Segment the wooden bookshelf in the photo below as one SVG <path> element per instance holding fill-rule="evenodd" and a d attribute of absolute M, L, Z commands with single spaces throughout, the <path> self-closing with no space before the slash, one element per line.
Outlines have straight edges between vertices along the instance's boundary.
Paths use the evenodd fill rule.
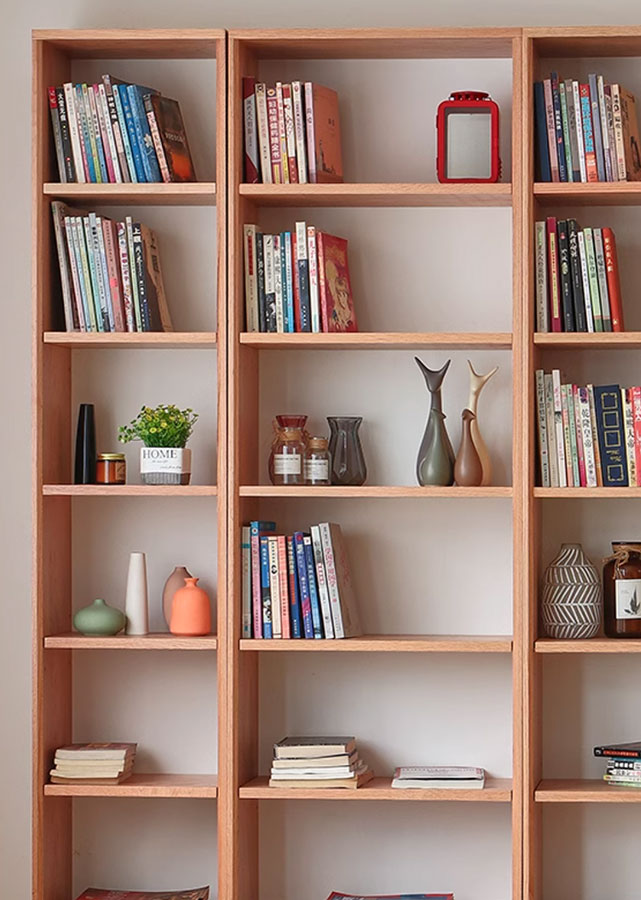
<path fill-rule="evenodd" d="M 320 349 L 324 350 L 391 349 L 429 349 L 458 350 L 475 349 L 510 350 L 512 346 L 512 335 L 508 333 L 471 333 L 467 334 L 457 333 L 442 334 L 434 333 L 319 333 L 278 334 L 266 333 L 242 332 L 239 336 L 240 344 L 261 349 Z"/>
<path fill-rule="evenodd" d="M 67 633 L 47 636 L 44 639 L 44 649 L 92 650 L 142 650 L 157 651 L 178 650 L 182 651 L 205 650 L 217 650 L 217 639 L 216 635 L 193 637 L 181 637 L 166 633 L 152 633 L 142 636 L 121 634 L 114 636 L 105 637 L 80 635 L 76 631 Z"/>
<path fill-rule="evenodd" d="M 167 333 L 154 332 L 142 333 L 109 333 L 45 332 L 43 339 L 44 343 L 76 349 L 213 349 L 216 345 L 217 337 L 215 332 Z"/>
<path fill-rule="evenodd" d="M 512 798 L 512 784 L 510 779 L 487 779 L 483 789 L 459 789 L 455 790 L 441 789 L 397 789 L 391 787 L 391 777 L 377 777 L 357 790 L 336 789 L 269 787 L 269 777 L 259 777 L 240 787 L 239 794 L 242 799 L 265 800 L 339 800 L 365 801 L 372 800 L 430 802 L 510 802 Z"/>
<path fill-rule="evenodd" d="M 218 488 L 213 485 L 140 485 L 135 484 L 115 485 L 46 484 L 42 486 L 42 496 L 57 497 L 213 497 L 218 496 Z"/>
<path fill-rule="evenodd" d="M 535 803 L 641 803 L 641 792 L 633 788 L 625 788 L 610 785 L 601 780 L 579 779 L 568 779 L 546 780 L 540 782 L 536 788 L 534 796 Z"/>
<path fill-rule="evenodd" d="M 512 649 L 512 636 L 488 635 L 364 635 L 363 637 L 338 640 L 302 640 L 284 639 L 278 640 L 240 639 L 240 651 L 275 652 L 381 652 L 444 653 L 510 653 Z"/>
<path fill-rule="evenodd" d="M 43 194 L 52 199 L 62 199 L 74 204 L 127 205 L 191 206 L 214 206 L 216 202 L 216 183 L 205 183 L 101 184 L 78 184 L 44 183 Z"/>
<path fill-rule="evenodd" d="M 344 184 L 290 184 L 280 185 L 258 184 L 239 184 L 239 196 L 265 207 L 474 207 L 511 206 L 512 192 L 510 184 L 492 184 L 488 185 L 470 184 Z"/>
<path fill-rule="evenodd" d="M 120 785 L 45 784 L 44 797 L 68 797 L 140 798 L 193 799 L 215 799 L 217 795 L 217 777 L 206 775 L 163 774 L 142 774 L 136 773 Z"/>

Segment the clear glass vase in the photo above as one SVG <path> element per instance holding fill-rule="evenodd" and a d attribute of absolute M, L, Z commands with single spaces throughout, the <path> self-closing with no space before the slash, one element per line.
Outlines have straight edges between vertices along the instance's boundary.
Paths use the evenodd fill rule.
<path fill-rule="evenodd" d="M 332 485 L 351 486 L 363 485 L 367 476 L 367 470 L 359 434 L 359 429 L 362 423 L 362 417 L 327 417 L 331 432 L 329 449 L 331 460 L 331 481 Z"/>

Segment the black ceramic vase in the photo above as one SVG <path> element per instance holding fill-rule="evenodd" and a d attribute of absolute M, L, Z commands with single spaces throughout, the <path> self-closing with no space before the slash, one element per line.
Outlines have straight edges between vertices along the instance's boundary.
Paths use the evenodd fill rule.
<path fill-rule="evenodd" d="M 327 417 L 331 432 L 329 448 L 331 460 L 331 481 L 332 485 L 351 486 L 363 485 L 367 476 L 367 470 L 358 431 L 362 421 L 362 417 Z"/>
<path fill-rule="evenodd" d="M 95 428 L 94 405 L 82 403 L 79 408 L 76 438 L 74 474 L 74 484 L 96 484 L 96 439 Z"/>

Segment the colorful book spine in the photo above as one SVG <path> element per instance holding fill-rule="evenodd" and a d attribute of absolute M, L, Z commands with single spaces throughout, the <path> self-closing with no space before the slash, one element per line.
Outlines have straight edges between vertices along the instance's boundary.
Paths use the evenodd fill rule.
<path fill-rule="evenodd" d="M 602 129 L 598 91 L 597 78 L 595 74 L 588 74 L 588 84 L 591 115 L 593 128 L 594 146 L 598 180 L 601 181 L 607 181 L 603 148 Z"/>
<path fill-rule="evenodd" d="M 266 85 L 263 83 L 256 83 L 255 88 L 255 96 L 257 120 L 258 141 L 260 164 L 260 169 L 263 183 L 268 184 L 273 183 L 271 163 L 271 148 L 268 115 L 267 112 Z"/>
<path fill-rule="evenodd" d="M 296 566 L 298 578 L 304 638 L 309 639 L 314 639 L 314 631 L 312 615 L 311 602 L 308 580 L 306 559 L 305 559 L 304 536 L 302 532 L 295 532 L 293 536 L 296 559 Z"/>
<path fill-rule="evenodd" d="M 614 233 L 611 228 L 602 228 L 602 234 L 610 310 L 612 328 L 613 332 L 623 332 L 624 328 L 618 266 Z"/>
<path fill-rule="evenodd" d="M 261 536 L 259 540 L 260 554 L 260 576 L 261 598 L 262 620 L 262 637 L 265 639 L 273 639 L 272 612 L 270 578 L 269 542 L 267 536 Z"/>
<path fill-rule="evenodd" d="M 552 487 L 559 487 L 559 466 L 556 439 L 556 429 L 554 415 L 554 391 L 552 373 L 545 373 L 544 378 L 545 397 L 546 427 L 548 446 L 548 455 L 550 471 L 550 481 Z"/>
<path fill-rule="evenodd" d="M 299 183 L 307 183 L 308 179 L 307 158 L 305 126 L 305 110 L 302 86 L 300 81 L 294 81 L 292 84 L 292 99 L 294 118 L 294 123 L 298 177 Z"/>
<path fill-rule="evenodd" d="M 135 278 L 137 285 L 139 302 L 142 324 L 142 331 L 147 332 L 152 331 L 151 314 L 148 295 L 142 235 L 142 229 L 140 223 L 133 223 L 132 229 L 133 241 L 133 257 L 135 273 Z"/>
<path fill-rule="evenodd" d="M 129 173 L 129 178 L 132 183 L 139 183 L 139 179 L 136 167 L 124 108 L 120 89 L 122 86 L 124 94 L 125 85 L 112 84 L 113 99 L 120 131 L 126 163 L 126 168 Z"/>
<path fill-rule="evenodd" d="M 637 487 L 641 486 L 641 386 L 635 386 L 630 388 L 631 394 L 632 416 L 633 422 L 634 444 L 636 483 Z"/>
<path fill-rule="evenodd" d="M 299 639 L 303 637 L 302 617 L 298 579 L 296 568 L 296 559 L 293 536 L 288 536 L 286 540 L 287 546 L 287 564 L 289 593 L 291 637 L 295 639 Z"/>
<path fill-rule="evenodd" d="M 292 232 L 286 231 L 281 233 L 281 267 L 283 287 L 283 294 L 287 332 L 295 332 L 295 318 L 293 284 L 293 279 L 294 261 L 292 257 Z"/>
<path fill-rule="evenodd" d="M 581 274 L 587 329 L 588 332 L 593 333 L 595 329 L 591 298 L 590 284 L 584 234 L 582 230 L 577 231 L 577 237 Z"/>
<path fill-rule="evenodd" d="M 82 157 L 87 183 L 96 183 L 97 179 L 92 155 L 86 108 L 84 101 L 82 85 L 77 83 L 74 88 L 75 92 L 75 105 Z"/>
<path fill-rule="evenodd" d="M 535 222 L 535 261 L 536 283 L 536 331 L 546 334 L 549 330 L 548 284 L 547 269 L 546 230 L 545 221 Z"/>
<path fill-rule="evenodd" d="M 596 403 L 594 393 L 594 386 L 588 383 L 587 388 L 590 413 L 591 432 L 592 438 L 592 445 L 595 463 L 597 486 L 603 486 L 603 480 L 597 424 L 596 415 Z"/>
<path fill-rule="evenodd" d="M 87 140 L 87 154 L 90 171 L 93 176 L 93 181 L 97 183 L 102 183 L 106 180 L 103 176 L 103 171 L 99 156 L 92 112 L 89 96 L 88 84 L 84 83 L 78 86 L 81 91 L 81 101 L 83 112 L 83 132 Z"/>
<path fill-rule="evenodd" d="M 242 78 L 243 105 L 244 139 L 244 179 L 246 183 L 257 183 L 259 179 L 259 167 L 260 163 L 259 156 L 255 90 L 255 78 L 247 76 Z"/>
<path fill-rule="evenodd" d="M 280 184 L 284 183 L 284 176 L 282 164 L 278 109 L 278 103 L 275 86 L 266 88 L 266 102 L 270 155 L 270 159 L 272 178 L 272 182 L 276 184 Z"/>
<path fill-rule="evenodd" d="M 256 231 L 256 278 L 258 306 L 259 320 L 259 330 L 262 332 L 267 332 L 265 288 L 264 240 L 262 232 Z"/>
<path fill-rule="evenodd" d="M 594 328 L 595 332 L 603 332 L 604 328 L 597 271 L 596 257 L 593 236 L 593 231 L 590 227 L 583 229 L 584 236 L 587 266 L 590 289 L 590 295 L 594 324 Z"/>
<path fill-rule="evenodd" d="M 261 565 L 262 565 L 261 546 L 260 541 L 263 536 L 275 530 L 275 522 L 256 520 L 250 522 L 250 552 L 251 574 L 253 638 L 261 638 L 265 636 L 263 630 L 263 603 Z"/>
<path fill-rule="evenodd" d="M 543 81 L 546 127 L 551 175 L 552 182 L 559 182 L 559 165 L 557 153 L 557 148 L 555 126 L 553 97 L 551 80 L 548 78 Z"/>
<path fill-rule="evenodd" d="M 310 314 L 311 326 L 311 332 L 318 333 L 322 331 L 319 292 L 319 278 L 318 259 L 316 235 L 316 228 L 313 226 L 307 226 L 307 240 L 309 273 Z"/>
<path fill-rule="evenodd" d="M 554 130 L 557 153 L 557 158 L 559 170 L 559 181 L 564 182 L 568 182 L 568 173 L 566 163 L 562 119 L 558 76 L 557 73 L 551 73 L 551 82 L 554 118 Z"/>
<path fill-rule="evenodd" d="M 536 394 L 537 424 L 541 485 L 544 487 L 551 487 L 550 478 L 549 459 L 547 437 L 547 429 L 545 405 L 545 394 L 544 371 L 540 369 L 536 371 Z"/>
<path fill-rule="evenodd" d="M 67 183 L 67 176 L 62 141 L 62 137 L 60 123 L 60 115 L 58 105 L 58 100 L 55 86 L 48 87 L 48 96 L 53 135 L 56 156 L 60 182 Z"/>
<path fill-rule="evenodd" d="M 621 401 L 623 417 L 623 423 L 628 480 L 629 486 L 637 486 L 635 450 L 634 437 L 634 424 L 632 408 L 632 396 L 629 388 L 621 388 Z"/>
<path fill-rule="evenodd" d="M 581 264 L 579 255 L 578 234 L 578 226 L 576 220 L 568 219 L 568 228 L 569 256 L 572 287 L 572 295 L 576 328 L 576 332 L 587 332 L 587 325 L 581 268 Z"/>
<path fill-rule="evenodd" d="M 559 82 L 558 87 L 560 102 L 563 143 L 565 158 L 565 163 L 567 178 L 567 182 L 573 182 L 574 178 L 573 173 L 570 135 L 569 116 L 567 104 L 567 97 L 564 82 Z"/>
<path fill-rule="evenodd" d="M 602 232 L 602 228 L 593 228 L 593 235 L 598 283 L 601 306 L 603 328 L 604 332 L 612 332 L 611 312 L 610 308 L 606 266 Z"/>
<path fill-rule="evenodd" d="M 307 244 L 307 230 L 305 222 L 296 222 L 296 268 L 300 306 L 300 325 L 299 332 L 311 332 L 311 314 L 309 280 L 309 266 Z"/>
<path fill-rule="evenodd" d="M 123 295 L 123 302 L 125 317 L 126 330 L 129 332 L 136 332 L 136 327 L 129 261 L 128 246 L 126 227 L 124 221 L 117 223 L 118 254 Z"/>
<path fill-rule="evenodd" d="M 120 84 L 113 87 L 119 97 L 124 117 L 128 140 L 135 169 L 137 182 L 142 183 L 148 182 L 143 161 L 142 150 L 137 135 L 134 114 L 134 110 L 132 109 L 131 100 L 127 85 Z"/>
<path fill-rule="evenodd" d="M 107 154 L 108 148 L 103 141 L 103 137 L 100 125 L 100 118 L 98 113 L 97 96 L 97 86 L 94 92 L 94 85 L 87 85 L 87 98 L 92 130 L 101 182 L 108 183 L 113 180 L 110 177 L 110 171 L 107 165 Z"/>
<path fill-rule="evenodd" d="M 127 161 L 113 89 L 110 76 L 106 74 L 102 76 L 102 87 L 104 90 L 107 112 L 110 124 L 110 131 L 113 137 L 115 152 L 118 159 L 118 165 L 122 183 L 129 183 L 131 178 Z"/>
<path fill-rule="evenodd" d="M 64 204 L 59 201 L 53 201 L 51 206 L 55 237 L 61 281 L 65 326 L 67 331 L 77 331 L 80 326 L 73 295 L 74 285 L 70 262 L 71 253 L 67 251 L 65 236 L 64 211 Z"/>
<path fill-rule="evenodd" d="M 144 107 L 155 152 L 157 159 L 161 177 L 164 183 L 170 183 L 172 180 L 172 174 L 170 170 L 162 140 L 154 107 L 152 100 L 151 94 L 145 94 L 144 99 Z"/>
<path fill-rule="evenodd" d="M 596 408 L 596 417 L 603 481 L 605 487 L 628 486 L 628 475 L 626 458 L 623 413 L 619 385 L 594 386 L 594 392 Z"/>
<path fill-rule="evenodd" d="M 587 181 L 592 182 L 598 181 L 598 175 L 594 142 L 589 85 L 584 83 L 579 85 L 584 141 Z"/>
<path fill-rule="evenodd" d="M 310 531 L 319 597 L 325 638 L 332 639 L 335 637 L 334 628 L 332 619 L 331 602 L 328 588 L 320 529 L 319 525 L 311 525 Z"/>
<path fill-rule="evenodd" d="M 613 122 L 617 164 L 618 181 L 627 181 L 627 173 L 625 155 L 625 146 L 623 128 L 623 123 L 620 88 L 619 84 L 611 84 Z"/>
<path fill-rule="evenodd" d="M 74 180 L 79 183 L 86 183 L 86 177 L 83 162 L 83 158 L 80 146 L 80 139 L 78 123 L 78 119 L 75 108 L 75 91 L 72 83 L 64 83 L 63 88 L 67 116 L 69 127 L 69 134 L 72 151 L 74 175 Z"/>
<path fill-rule="evenodd" d="M 312 544 L 311 535 L 304 535 L 303 540 L 306 567 L 311 608 L 314 637 L 314 639 L 323 639 L 323 630 L 319 596 L 317 586 Z"/>
<path fill-rule="evenodd" d="M 574 478 L 574 465 L 572 455 L 572 451 L 570 425 L 570 415 L 568 403 L 567 385 L 562 384 L 560 387 L 561 393 L 561 404 L 563 435 L 565 458 L 566 482 L 568 487 L 578 486 Z"/>
<path fill-rule="evenodd" d="M 145 109 L 145 99 L 156 92 L 142 86 L 134 84 L 128 86 L 128 92 L 134 118 L 134 124 L 137 140 L 140 147 L 142 161 L 146 179 L 149 183 L 158 183 L 163 181 L 155 150 L 148 119 Z"/>
<path fill-rule="evenodd" d="M 554 418 L 557 457 L 558 463 L 558 467 L 559 487 L 567 487 L 567 472 L 565 454 L 565 443 L 563 427 L 562 404 L 561 385 L 560 372 L 557 368 L 552 371 L 553 386 Z"/>
<path fill-rule="evenodd" d="M 605 83 L 604 88 L 606 116 L 608 137 L 610 162 L 611 180 L 616 183 L 619 180 L 617 158 L 616 140 L 614 126 L 611 85 Z"/>
<path fill-rule="evenodd" d="M 289 602 L 287 552 L 286 536 L 280 535 L 276 537 L 277 549 L 278 573 L 278 581 L 280 600 L 280 617 L 281 635 L 282 639 L 290 639 L 291 636 Z"/>
<path fill-rule="evenodd" d="M 279 148 L 279 154 L 283 183 L 290 183 L 288 158 L 287 147 L 287 140 L 285 118 L 284 108 L 283 87 L 282 82 L 277 82 L 275 87 L 276 89 L 276 101 L 278 128 Z"/>
<path fill-rule="evenodd" d="M 552 182 L 552 175 L 550 165 L 550 156 L 548 142 L 543 82 L 535 82 L 534 87 L 535 124 L 537 141 L 537 179 L 542 182 Z"/>
<path fill-rule="evenodd" d="M 273 245 L 274 235 L 263 235 L 264 263 L 265 295 L 265 328 L 266 332 L 275 333 L 277 329 L 275 284 L 274 273 L 274 247 Z"/>
<path fill-rule="evenodd" d="M 304 87 L 304 99 L 307 151 L 308 179 L 310 183 L 317 183 L 317 169 L 314 112 L 313 85 L 311 82 L 305 82 Z"/>
<path fill-rule="evenodd" d="M 549 216 L 546 221 L 547 231 L 548 257 L 548 283 L 549 287 L 550 319 L 553 332 L 562 332 L 560 274 L 557 238 L 557 219 Z"/>
<path fill-rule="evenodd" d="M 611 164 L 611 155 L 610 151 L 608 121 L 604 79 L 602 75 L 597 75 L 596 80 L 599 116 L 601 127 L 601 135 L 606 181 L 611 182 L 614 180 Z"/>
<path fill-rule="evenodd" d="M 575 422 L 577 441 L 577 452 L 579 468 L 579 484 L 583 487 L 587 485 L 586 452 L 586 445 L 584 439 L 584 431 L 585 425 L 582 416 L 582 412 L 579 388 L 577 385 L 572 385 L 572 389 L 574 405 Z"/>
<path fill-rule="evenodd" d="M 580 387 L 577 392 L 579 407 L 581 427 L 581 439 L 584 462 L 585 474 L 582 484 L 588 487 L 597 487 L 597 482 L 596 457 L 595 459 L 594 447 L 595 436 L 593 431 L 588 389 L 585 387 Z"/>
<path fill-rule="evenodd" d="M 562 327 L 565 332 L 572 332 L 576 331 L 572 287 L 572 278 L 570 264 L 570 255 L 568 231 L 568 220 L 558 220 L 557 234 L 559 265 L 559 276 L 561 305 Z"/>
<path fill-rule="evenodd" d="M 291 84 L 284 84 L 282 89 L 283 95 L 283 104 L 287 153 L 288 173 L 290 183 L 298 183 L 298 169 L 296 157 L 296 145 L 295 128 L 292 95 L 292 88 Z"/>
<path fill-rule="evenodd" d="M 99 281 L 98 266 L 90 216 L 95 216 L 95 214 L 89 214 L 89 216 L 83 218 L 82 223 L 84 231 L 86 254 L 90 278 L 91 292 L 91 296 L 96 315 L 97 332 L 107 332 L 110 330 L 105 300 L 101 283 Z"/>
<path fill-rule="evenodd" d="M 575 103 L 572 79 L 566 79 L 564 83 L 566 98 L 566 105 L 567 111 L 571 161 L 572 182 L 581 182 L 581 176 L 579 150 L 577 139 L 577 127 Z"/>
<path fill-rule="evenodd" d="M 246 224 L 243 229 L 244 235 L 244 259 L 246 331 L 251 332 L 258 332 L 260 328 L 256 268 L 256 238 L 257 230 L 254 224 Z"/>
<path fill-rule="evenodd" d="M 252 637 L 252 576 L 251 553 L 250 526 L 242 526 L 241 533 L 241 563 L 242 575 L 241 579 L 242 601 L 242 637 L 247 639 Z"/>
<path fill-rule="evenodd" d="M 285 307 L 283 299 L 283 288 L 281 258 L 281 238 L 279 234 L 273 235 L 273 269 L 276 318 L 276 331 L 283 334 L 286 330 L 285 325 Z"/>

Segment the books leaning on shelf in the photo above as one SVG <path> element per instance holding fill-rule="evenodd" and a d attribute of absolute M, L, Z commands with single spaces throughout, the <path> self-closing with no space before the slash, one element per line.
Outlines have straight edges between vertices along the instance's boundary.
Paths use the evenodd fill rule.
<path fill-rule="evenodd" d="M 50 771 L 51 784 L 120 784 L 129 778 L 133 769 L 137 747 L 137 743 L 88 743 L 86 744 L 74 744 L 60 748 L 55 752 L 54 767 Z"/>
<path fill-rule="evenodd" d="M 594 753 L 596 757 L 603 758 L 606 763 L 606 768 L 603 778 L 609 784 L 618 786 L 641 787 L 641 742 L 634 742 L 594 747 Z"/>
<path fill-rule="evenodd" d="M 400 767 L 396 769 L 392 783 L 392 788 L 405 789 L 480 789 L 484 787 L 485 772 L 483 768 L 476 767 L 414 766 L 412 767 Z"/>
<path fill-rule="evenodd" d="M 570 79 L 561 80 L 554 71 L 550 76 L 534 84 L 535 131 L 537 179 L 544 182 L 620 182 L 641 180 L 641 149 L 635 99 L 633 95 L 618 84 L 606 84 L 602 75 L 590 74 L 585 83 Z"/>
<path fill-rule="evenodd" d="M 334 90 L 311 82 L 277 83 L 273 86 L 257 81 L 252 77 L 243 77 L 244 165 L 245 183 L 281 184 L 286 183 L 337 183 L 343 181 L 338 95 Z"/>
<path fill-rule="evenodd" d="M 310 526 L 309 533 L 298 531 L 291 535 L 276 535 L 274 522 L 253 521 L 242 528 L 241 552 L 242 566 L 242 634 L 244 638 L 281 639 L 328 639 L 358 637 L 361 631 L 344 538 L 340 526 L 334 523 L 322 523 Z"/>
<path fill-rule="evenodd" d="M 306 737 L 286 737 L 274 745 L 274 756 L 269 784 L 272 787 L 339 788 L 355 789 L 365 784 L 373 778 L 373 774 L 359 757 L 354 737 Z"/>
<path fill-rule="evenodd" d="M 362 895 L 346 894 L 338 892 L 332 892 L 326 900 L 454 900 L 454 893 L 441 894 L 425 893 L 400 894 L 392 895 Z"/>
<path fill-rule="evenodd" d="M 540 482 L 543 487 L 641 487 L 641 387 L 621 388 L 618 384 L 581 386 L 562 383 L 561 371 L 555 370 L 550 373 L 536 370 L 536 395 L 540 476 Z"/>
<path fill-rule="evenodd" d="M 248 332 L 348 332 L 357 331 L 348 262 L 347 240 L 320 231 L 304 222 L 297 222 L 293 231 L 284 231 L 279 234 L 264 234 L 253 224 L 244 225 L 244 253 L 246 328 Z"/>
<path fill-rule="evenodd" d="M 76 900 L 209 900 L 209 886 L 200 888 L 178 891 L 125 891 L 91 888 L 86 889 Z"/>
<path fill-rule="evenodd" d="M 53 201 L 51 205 L 61 284 L 65 326 L 67 331 L 94 332 L 133 332 L 172 331 L 173 327 L 165 295 L 157 239 L 152 230 L 128 216 L 121 222 L 67 207 L 62 201 Z"/>
<path fill-rule="evenodd" d="M 575 219 L 559 220 L 549 216 L 545 221 L 537 221 L 535 227 L 536 329 L 541 332 L 623 332 L 624 328 L 618 264 L 614 232 L 609 228 L 581 228 Z"/>
<path fill-rule="evenodd" d="M 184 182 L 196 180 L 179 104 L 151 88 L 124 83 L 106 74 L 95 84 L 66 84 L 47 88 L 54 144 L 61 182 L 97 183 L 152 182 Z"/>

